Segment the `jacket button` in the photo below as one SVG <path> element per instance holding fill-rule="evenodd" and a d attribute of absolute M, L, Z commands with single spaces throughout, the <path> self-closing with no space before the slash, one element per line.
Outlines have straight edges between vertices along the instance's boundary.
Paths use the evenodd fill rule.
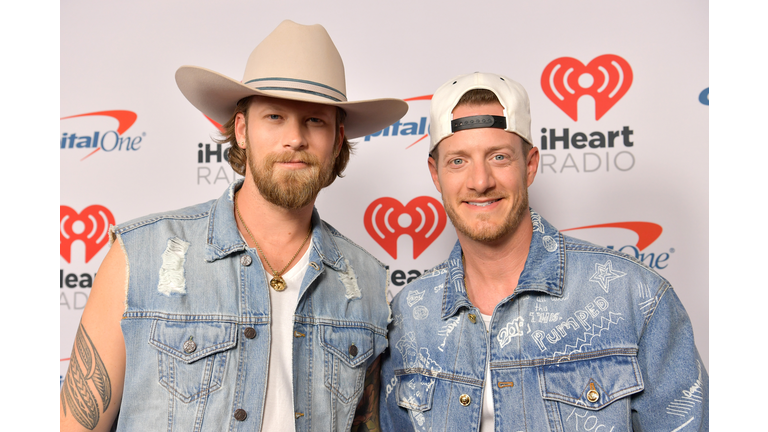
<path fill-rule="evenodd" d="M 590 389 L 587 393 L 586 397 L 589 402 L 594 403 L 598 401 L 600 397 L 599 393 L 595 390 L 595 386 L 593 382 L 590 382 Z"/>
<path fill-rule="evenodd" d="M 257 334 L 256 330 L 252 327 L 248 327 L 244 329 L 244 334 L 246 338 L 251 339 L 255 338 Z"/>
<path fill-rule="evenodd" d="M 469 319 L 472 324 L 476 323 L 476 315 L 471 313 L 468 316 Z"/>
<path fill-rule="evenodd" d="M 250 266 L 252 262 L 252 259 L 250 255 L 246 254 L 245 254 L 241 256 L 240 261 L 243 266 Z"/>
<path fill-rule="evenodd" d="M 241 409 L 237 409 L 234 414 L 235 419 L 239 421 L 243 421 L 247 418 L 247 414 L 245 410 Z"/>
<path fill-rule="evenodd" d="M 599 393 L 595 390 L 594 389 L 587 392 L 587 400 L 592 403 L 594 403 L 598 401 L 600 397 Z"/>
<path fill-rule="evenodd" d="M 470 396 L 466 394 L 462 394 L 459 399 L 459 402 L 465 407 L 470 405 L 471 401 L 471 400 Z"/>
<path fill-rule="evenodd" d="M 183 347 L 184 351 L 187 353 L 191 353 L 195 351 L 197 347 L 196 343 L 192 340 L 191 336 L 190 339 L 184 342 Z"/>
<path fill-rule="evenodd" d="M 349 347 L 349 353 L 351 357 L 355 357 L 358 353 L 358 348 L 353 344 L 352 343 Z"/>

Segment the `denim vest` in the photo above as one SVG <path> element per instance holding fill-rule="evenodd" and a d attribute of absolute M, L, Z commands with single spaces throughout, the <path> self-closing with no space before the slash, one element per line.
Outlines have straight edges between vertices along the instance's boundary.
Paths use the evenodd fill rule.
<path fill-rule="evenodd" d="M 562 235 L 535 212 L 531 212 L 534 230 L 527 260 L 514 293 L 496 305 L 488 332 L 478 311 L 468 299 L 463 280 L 462 251 L 458 241 L 448 260 L 406 286 L 392 301 L 393 321 L 390 327 L 391 348 L 383 355 L 381 399 L 381 425 L 383 431 L 478 431 L 482 413 L 486 364 L 489 360 L 496 431 L 589 431 L 612 432 L 639 430 L 708 430 L 708 376 L 695 347 L 691 324 L 683 307 L 669 283 L 648 267 L 625 254 Z"/>
<path fill-rule="evenodd" d="M 121 323 L 126 349 L 125 383 L 118 424 L 118 431 L 260 431 L 267 381 L 270 341 L 270 302 L 265 273 L 256 250 L 248 248 L 238 231 L 233 210 L 233 196 L 243 180 L 232 184 L 222 198 L 173 212 L 148 216 L 113 228 L 113 239 L 117 237 L 127 256 L 128 284 L 126 291 L 126 307 Z M 296 431 L 349 431 L 356 406 L 361 399 L 366 369 L 387 346 L 387 325 L 390 315 L 386 300 L 387 268 L 328 224 L 322 222 L 315 210 L 312 216 L 312 244 L 307 271 L 302 283 L 294 316 L 293 363 L 293 398 Z"/>

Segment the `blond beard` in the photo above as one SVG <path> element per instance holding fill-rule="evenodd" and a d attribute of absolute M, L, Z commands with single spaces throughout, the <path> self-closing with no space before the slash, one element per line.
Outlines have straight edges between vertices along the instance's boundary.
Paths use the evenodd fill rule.
<path fill-rule="evenodd" d="M 333 159 L 323 165 L 316 156 L 304 151 L 279 153 L 272 153 L 265 156 L 258 167 L 248 145 L 248 163 L 252 178 L 260 193 L 269 203 L 288 209 L 299 209 L 313 202 L 322 188 L 329 184 L 333 171 Z M 288 162 L 293 160 L 299 160 L 309 166 L 305 169 L 297 170 L 281 170 L 276 172 L 274 169 L 275 163 Z"/>
<path fill-rule="evenodd" d="M 458 232 L 475 241 L 486 243 L 491 243 L 503 238 L 517 229 L 529 207 L 528 193 L 526 188 L 522 188 L 521 192 L 513 199 L 513 204 L 511 212 L 501 225 L 489 225 L 486 220 L 482 220 L 474 226 L 461 218 L 456 211 L 454 204 L 446 200 L 445 196 L 443 196 L 443 201 L 446 212 L 452 223 Z M 472 198 L 488 198 L 489 196 L 480 195 Z"/>

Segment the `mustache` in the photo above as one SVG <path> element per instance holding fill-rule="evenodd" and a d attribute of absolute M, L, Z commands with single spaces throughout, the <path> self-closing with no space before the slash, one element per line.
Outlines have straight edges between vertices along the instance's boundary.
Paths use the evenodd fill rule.
<path fill-rule="evenodd" d="M 269 154 L 265 158 L 266 163 L 270 165 L 277 163 L 296 162 L 298 161 L 306 164 L 310 166 L 317 166 L 321 163 L 316 156 L 304 151 L 290 151 L 286 152 Z"/>
<path fill-rule="evenodd" d="M 505 198 L 507 197 L 507 195 L 491 192 L 492 193 L 476 194 L 468 194 L 463 196 L 458 199 L 461 201 L 473 201 L 481 199 L 495 200 Z"/>

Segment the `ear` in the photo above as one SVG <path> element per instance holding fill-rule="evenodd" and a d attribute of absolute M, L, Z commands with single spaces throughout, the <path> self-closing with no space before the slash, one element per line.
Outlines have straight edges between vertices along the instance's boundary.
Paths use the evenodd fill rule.
<path fill-rule="evenodd" d="M 529 151 L 526 160 L 526 168 L 527 186 L 530 187 L 534 181 L 538 168 L 539 160 L 540 156 L 538 147 L 533 146 Z"/>
<path fill-rule="evenodd" d="M 433 157 L 429 156 L 428 159 L 428 165 L 433 182 L 438 192 L 442 193 L 440 184 L 439 179 L 437 167 L 437 161 Z"/>
<path fill-rule="evenodd" d="M 245 149 L 246 147 L 246 142 L 247 128 L 246 124 L 245 115 L 241 112 L 237 112 L 235 119 L 235 134 L 238 147 Z"/>

